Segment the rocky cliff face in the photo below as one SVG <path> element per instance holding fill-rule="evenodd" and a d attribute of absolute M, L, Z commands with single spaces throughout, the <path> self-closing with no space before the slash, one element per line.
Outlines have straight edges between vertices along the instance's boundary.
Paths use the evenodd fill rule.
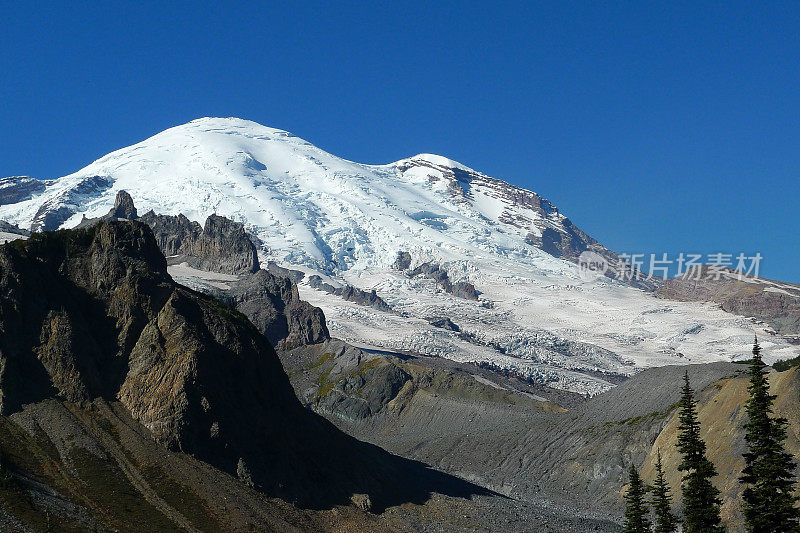
<path fill-rule="evenodd" d="M 222 292 L 220 296 L 241 312 L 279 349 L 290 349 L 299 345 L 318 344 L 330 338 L 322 310 L 301 300 L 296 285 L 287 277 L 279 276 L 265 270 L 260 270 L 236 283 L 229 291 Z"/>
<path fill-rule="evenodd" d="M 204 227 L 182 215 L 173 216 L 156 214 L 152 210 L 139 217 L 138 212 L 133 199 L 127 191 L 122 190 L 117 193 L 114 207 L 104 216 L 90 219 L 84 218 L 76 227 L 83 228 L 92 226 L 103 220 L 139 220 L 150 227 L 162 252 L 168 257 L 177 256 L 175 260 L 185 261 L 191 266 L 199 269 L 230 274 L 244 274 L 258 271 L 259 263 L 256 248 L 241 224 L 224 217 L 212 215 L 207 218 Z M 38 229 L 55 229 L 44 226 Z"/>
<path fill-rule="evenodd" d="M 125 360 L 136 341 L 139 332 L 169 298 L 172 284 L 166 273 L 166 262 L 156 247 L 150 232 L 142 225 L 125 226 L 105 224 L 92 229 L 36 235 L 27 241 L 17 241 L 0 248 L 0 323 L 5 334 L 0 340 L 0 357 L 2 369 L 0 373 L 0 410 L 4 413 L 16 410 L 23 404 L 50 397 L 55 392 L 68 400 L 79 401 L 95 396 L 107 396 L 124 380 Z"/>
<path fill-rule="evenodd" d="M 106 216 L 106 218 L 113 219 L 119 219 L 132 220 L 138 218 L 138 214 L 132 198 L 127 191 L 122 190 L 117 193 L 114 206 Z"/>
<path fill-rule="evenodd" d="M 440 287 L 446 292 L 455 296 L 471 300 L 477 300 L 479 293 L 471 283 L 463 281 L 452 283 L 446 270 L 442 269 L 437 263 L 427 262 L 406 273 L 411 277 L 420 275 L 435 280 Z"/>
<path fill-rule="evenodd" d="M 139 219 L 152 228 L 160 247 L 167 256 L 180 256 L 192 266 L 199 269 L 232 274 L 252 273 L 258 271 L 259 265 L 256 249 L 248 237 L 243 226 L 224 217 L 212 215 L 207 218 L 203 227 L 181 215 L 176 216 L 158 215 L 150 211 Z"/>
<path fill-rule="evenodd" d="M 369 493 L 375 506 L 386 505 L 395 498 L 417 500 L 422 490 L 471 490 L 449 478 L 420 472 L 420 468 L 345 436 L 299 404 L 272 346 L 244 315 L 214 299 L 175 284 L 167 273 L 165 260 L 148 226 L 135 221 L 103 221 L 87 229 L 43 233 L 0 247 L 0 387 L 0 412 L 5 415 L 21 411 L 22 406 L 55 398 L 81 405 L 96 399 L 119 402 L 135 421 L 143 425 L 155 441 L 171 450 L 192 454 L 265 493 L 316 506 L 348 501 L 353 493 Z"/>
<path fill-rule="evenodd" d="M 300 300 L 296 285 L 292 280 L 303 273 L 269 265 L 270 271 L 260 270 L 256 249 L 242 226 L 224 217 L 213 215 L 208 218 L 204 228 L 182 215 L 173 216 L 157 215 L 151 211 L 139 218 L 133 199 L 126 191 L 119 191 L 113 208 L 103 218 L 83 220 L 80 227 L 90 227 L 102 220 L 128 220 L 137 219 L 150 227 L 159 247 L 172 264 L 184 262 L 199 270 L 232 275 L 231 289 L 224 290 L 192 280 L 192 286 L 223 301 L 242 312 L 276 348 L 283 349 L 326 341 L 329 336 L 322 311 Z"/>
<path fill-rule="evenodd" d="M 173 449 L 194 452 L 222 463 L 226 470 L 234 470 L 239 460 L 259 463 L 258 458 L 240 459 L 232 449 L 242 448 L 248 440 L 240 428 L 257 427 L 267 435 L 278 432 L 286 418 L 300 413 L 273 349 L 244 316 L 211 299 L 175 285 L 166 272 L 166 262 L 147 226 L 136 222 L 102 223 L 90 229 L 37 235 L 22 245 L 0 248 L 0 323 L 7 334 L 0 339 L 2 413 L 14 412 L 24 404 L 55 396 L 77 403 L 97 397 L 120 400 L 152 433 L 156 440 Z M 250 415 L 240 406 L 254 404 L 274 406 L 255 420 L 242 420 Z"/>

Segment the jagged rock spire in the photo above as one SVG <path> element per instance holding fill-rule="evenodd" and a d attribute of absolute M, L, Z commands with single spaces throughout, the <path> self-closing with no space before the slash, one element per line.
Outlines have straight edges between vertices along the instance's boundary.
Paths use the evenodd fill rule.
<path fill-rule="evenodd" d="M 132 220 L 138 218 L 138 214 L 132 198 L 128 192 L 124 190 L 120 190 L 117 194 L 114 207 L 107 215 L 111 218 Z"/>

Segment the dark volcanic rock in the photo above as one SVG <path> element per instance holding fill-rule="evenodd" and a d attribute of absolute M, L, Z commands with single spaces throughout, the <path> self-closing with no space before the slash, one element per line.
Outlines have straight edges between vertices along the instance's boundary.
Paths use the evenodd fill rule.
<path fill-rule="evenodd" d="M 224 217 L 213 215 L 208 218 L 204 228 L 182 215 L 174 216 L 158 215 L 150 211 L 138 219 L 151 227 L 157 243 L 165 255 L 171 257 L 171 261 L 185 261 L 197 269 L 245 275 L 230 291 L 211 289 L 203 290 L 223 300 L 247 316 L 270 341 L 281 349 L 322 342 L 329 338 L 322 311 L 300 300 L 296 287 L 289 277 L 303 277 L 302 272 L 285 269 L 273 264 L 268 265 L 272 273 L 260 269 L 255 247 L 245 232 L 243 226 Z M 119 191 L 114 208 L 102 220 L 135 219 L 137 212 L 132 199 L 126 191 Z M 97 223 L 101 218 L 83 222 L 87 227 Z"/>
<path fill-rule="evenodd" d="M 212 298 L 175 284 L 166 272 L 166 262 L 148 226 L 135 221 L 103 221 L 88 229 L 42 233 L 0 248 L 0 376 L 0 409 L 4 415 L 19 411 L 23 405 L 56 398 L 77 402 L 76 407 L 97 399 L 119 402 L 134 420 L 146 427 L 155 441 L 172 450 L 189 453 L 267 493 L 318 508 L 349 502 L 352 493 L 368 494 L 378 510 L 407 501 L 425 502 L 431 492 L 469 494 L 475 487 L 393 456 L 348 437 L 300 405 L 269 341 L 242 314 Z M 383 389 L 370 392 L 371 402 L 381 402 L 388 392 Z"/>
<path fill-rule="evenodd" d="M 402 271 L 410 268 L 412 258 L 409 252 L 405 251 L 398 251 L 397 256 L 393 265 L 393 269 Z"/>
<path fill-rule="evenodd" d="M 224 298 L 246 316 L 275 345 L 281 349 L 289 349 L 298 345 L 317 344 L 330 338 L 322 310 L 299 299 L 297 287 L 289 278 L 277 276 L 265 270 L 260 270 L 254 274 L 245 278 L 224 293 Z"/>
<path fill-rule="evenodd" d="M 122 227 L 103 225 L 88 230 L 35 234 L 27 242 L 0 247 L 0 327 L 4 332 L 14 331 L 13 335 L 0 335 L 2 413 L 17 410 L 21 405 L 49 397 L 55 390 L 66 399 L 77 401 L 110 394 L 124 379 L 126 354 L 136 342 L 139 331 L 168 298 L 171 287 L 164 258 L 156 247 L 149 229 L 142 226 Z"/>
<path fill-rule="evenodd" d="M 429 319 L 429 323 L 435 327 L 447 330 L 457 332 L 461 332 L 460 327 L 449 318 L 447 317 L 443 317 L 441 318 L 435 318 Z"/>
<path fill-rule="evenodd" d="M 138 218 L 137 210 L 135 206 L 132 198 L 128 192 L 124 190 L 120 190 L 117 194 L 115 201 L 115 205 L 106 216 L 107 218 L 132 220 Z"/>
<path fill-rule="evenodd" d="M 378 295 L 374 289 L 369 292 L 359 289 L 350 285 L 346 285 L 343 287 L 335 287 L 330 284 L 323 282 L 321 277 L 317 275 L 313 275 L 309 277 L 309 284 L 312 288 L 340 296 L 346 300 L 381 311 L 388 312 L 392 311 L 391 307 Z"/>
<path fill-rule="evenodd" d="M 255 272 L 260 269 L 256 249 L 248 237 L 243 225 L 221 216 L 212 215 L 207 218 L 201 235 L 196 245 L 196 254 L 200 260 L 200 269 L 229 273 Z"/>
<path fill-rule="evenodd" d="M 289 278 L 292 282 L 296 283 L 300 281 L 305 277 L 305 273 L 301 271 L 297 270 L 290 269 L 282 267 L 271 261 L 269 261 L 267 265 L 267 270 L 273 274 L 279 276 Z"/>
<path fill-rule="evenodd" d="M 387 363 L 386 359 L 374 359 L 357 367 L 356 372 L 348 375 L 342 379 L 317 403 L 316 408 L 319 412 L 349 420 L 357 420 L 364 419 L 381 411 L 400 391 L 412 377 L 394 364 Z"/>
<path fill-rule="evenodd" d="M 178 256 L 179 259 L 198 269 L 229 274 L 242 274 L 255 272 L 260 268 L 256 248 L 241 224 L 217 215 L 212 215 L 207 218 L 204 227 L 181 214 L 175 216 L 155 214 L 152 210 L 139 217 L 133 199 L 126 191 L 122 190 L 117 193 L 114 207 L 104 216 L 91 219 L 85 218 L 78 224 L 77 228 L 87 228 L 97 224 L 103 220 L 140 220 L 150 227 L 162 252 L 168 257 Z M 60 211 L 47 211 L 48 217 L 58 217 Z M 63 214 L 68 218 L 73 213 L 68 210 Z"/>
<path fill-rule="evenodd" d="M 119 191 L 113 208 L 105 215 L 98 218 L 85 218 L 78 224 L 77 228 L 87 228 L 93 226 L 103 220 L 138 220 L 150 226 L 158 244 L 165 256 L 170 257 L 178 256 L 181 261 L 186 261 L 190 266 L 198 269 L 227 274 L 243 274 L 255 272 L 259 269 L 258 256 L 255 246 L 241 224 L 215 214 L 207 218 L 204 227 L 181 214 L 176 216 L 156 214 L 151 210 L 139 217 L 131 196 L 125 191 Z M 48 212 L 48 216 L 55 216 L 56 212 Z"/>
<path fill-rule="evenodd" d="M 551 227 L 544 228 L 540 238 L 530 234 L 526 237 L 526 241 L 530 244 L 539 247 L 544 251 L 555 257 L 562 257 L 573 261 L 577 259 L 581 253 L 590 248 L 591 245 L 596 247 L 597 242 L 574 226 L 568 218 L 561 221 L 562 228 L 558 231 Z"/>
<path fill-rule="evenodd" d="M 176 216 L 158 215 L 150 211 L 139 219 L 150 226 L 163 253 L 167 256 L 179 256 L 193 267 L 204 270 L 232 274 L 252 273 L 260 270 L 256 249 L 241 224 L 217 215 L 208 216 L 204 228 L 181 214 Z"/>
<path fill-rule="evenodd" d="M 143 215 L 139 220 L 150 227 L 160 248 L 165 256 L 188 255 L 193 251 L 193 245 L 199 238 L 202 233 L 202 228 L 199 223 L 191 221 L 182 214 L 176 216 L 158 215 L 151 210 Z"/>
<path fill-rule="evenodd" d="M 466 299 L 477 300 L 479 294 L 475 287 L 471 283 L 462 281 L 456 283 L 452 285 L 451 293 L 455 296 Z"/>
<path fill-rule="evenodd" d="M 427 262 L 408 272 L 409 277 L 415 277 L 420 275 L 435 280 L 440 287 L 446 292 L 452 294 L 457 297 L 473 300 L 477 300 L 480 293 L 476 289 L 471 283 L 465 281 L 461 281 L 454 284 L 450 281 L 447 271 L 441 268 L 438 264 L 431 262 Z"/>

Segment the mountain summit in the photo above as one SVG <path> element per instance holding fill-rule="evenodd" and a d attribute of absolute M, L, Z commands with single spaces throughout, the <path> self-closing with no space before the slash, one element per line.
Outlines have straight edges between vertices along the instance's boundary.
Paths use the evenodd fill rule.
<path fill-rule="evenodd" d="M 141 214 L 184 215 L 197 223 L 216 213 L 243 224 L 256 245 L 260 262 L 298 270 L 309 275 L 298 285 L 302 298 L 323 309 L 332 335 L 360 346 L 439 356 L 509 370 L 543 385 L 590 394 L 609 389 L 618 376 L 629 376 L 644 367 L 731 359 L 745 355 L 754 330 L 763 338 L 766 360 L 795 357 L 797 350 L 762 325 L 706 304 L 661 301 L 648 292 L 655 284 L 641 281 L 638 288 L 604 277 L 589 282 L 581 279 L 575 260 L 585 250 L 595 251 L 612 264 L 619 258 L 569 221 L 559 208 L 537 194 L 483 174 L 443 156 L 422 154 L 383 165 L 360 164 L 337 157 L 288 132 L 235 118 L 203 118 L 167 130 L 137 144 L 106 155 L 76 173 L 43 182 L 23 177 L 0 179 L 0 218 L 33 231 L 72 227 L 113 210 L 118 191 L 129 192 Z M 361 303 L 383 301 L 378 309 Z"/>
<path fill-rule="evenodd" d="M 557 256 L 573 257 L 596 242 L 573 226 L 552 204 L 534 193 L 488 177 L 448 158 L 424 153 L 386 165 L 364 165 L 340 159 L 287 132 L 236 118 L 203 118 L 167 130 L 137 144 L 109 154 L 74 174 L 44 183 L 44 190 L 31 189 L 26 180 L 9 181 L 0 190 L 9 191 L 29 186 L 29 195 L 7 195 L 14 205 L 4 205 L 0 211 L 3 218 L 35 231 L 75 226 L 83 215 L 93 218 L 110 210 L 118 190 L 128 190 L 142 210 L 154 209 L 158 214 L 183 215 L 198 222 L 215 212 L 244 223 L 280 259 L 334 274 L 358 266 L 391 264 L 399 242 L 416 247 L 420 253 L 439 256 L 445 250 L 452 259 L 468 254 L 512 254 L 539 257 L 537 247 Z"/>

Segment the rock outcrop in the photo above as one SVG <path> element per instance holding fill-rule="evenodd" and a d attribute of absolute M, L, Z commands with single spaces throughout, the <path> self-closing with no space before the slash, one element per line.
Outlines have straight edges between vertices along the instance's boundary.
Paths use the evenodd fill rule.
<path fill-rule="evenodd" d="M 242 224 L 234 222 L 224 217 L 212 215 L 207 218 L 203 227 L 182 215 L 173 216 L 167 215 L 158 215 L 150 211 L 139 219 L 151 228 L 159 245 L 166 256 L 178 256 L 191 266 L 203 270 L 233 274 L 253 273 L 259 270 L 259 264 L 256 248 L 250 240 Z"/>
<path fill-rule="evenodd" d="M 455 332 L 460 332 L 461 330 L 459 326 L 455 323 L 448 317 L 435 317 L 428 319 L 429 323 L 435 327 Z"/>
<path fill-rule="evenodd" d="M 473 300 L 478 300 L 479 293 L 471 283 L 463 281 L 452 283 L 446 270 L 440 267 L 440 265 L 432 262 L 427 262 L 407 272 L 410 277 L 423 276 L 435 280 L 440 287 L 446 292 L 458 297 Z"/>
<path fill-rule="evenodd" d="M 281 277 L 265 270 L 259 271 L 242 279 L 229 290 L 221 293 L 223 299 L 242 313 L 279 349 L 290 349 L 299 345 L 318 344 L 330 338 L 322 310 L 300 299 L 297 287 L 288 277 Z"/>
<path fill-rule="evenodd" d="M 269 272 L 277 276 L 289 278 L 292 282 L 297 283 L 301 281 L 305 277 L 305 273 L 301 271 L 282 267 L 275 263 L 276 262 L 269 261 L 266 268 Z"/>
<path fill-rule="evenodd" d="M 166 262 L 148 225 L 135 221 L 101 221 L 91 228 L 35 234 L 28 241 L 15 241 L 0 248 L 0 414 L 19 413 L 23 406 L 53 399 L 84 405 L 95 400 L 118 401 L 133 419 L 144 426 L 156 442 L 173 451 L 188 453 L 269 494 L 314 506 L 329 506 L 336 502 L 347 502 L 353 493 L 369 494 L 378 509 L 394 501 L 417 501 L 430 491 L 473 490 L 449 477 L 426 473 L 421 468 L 346 436 L 300 405 L 270 343 L 244 315 L 217 300 L 176 284 L 167 273 Z M 335 480 L 321 485 L 319 479 Z"/>
<path fill-rule="evenodd" d="M 344 300 L 349 301 L 378 310 L 386 312 L 391 312 L 392 310 L 388 303 L 378 296 L 374 289 L 368 292 L 350 285 L 346 285 L 342 287 L 335 287 L 328 283 L 323 282 L 321 277 L 317 275 L 313 275 L 309 277 L 309 284 L 312 288 L 342 297 Z"/>
<path fill-rule="evenodd" d="M 383 358 L 374 358 L 361 364 L 339 380 L 333 386 L 329 392 L 319 399 L 315 407 L 318 412 L 349 420 L 361 420 L 378 413 L 392 400 L 396 397 L 405 384 L 411 380 L 411 376 L 396 365 Z"/>
<path fill-rule="evenodd" d="M 127 191 L 122 190 L 117 193 L 114 206 L 106 216 L 106 218 L 113 219 L 119 219 L 132 220 L 138 218 L 137 210 L 135 206 L 132 198 Z"/>
<path fill-rule="evenodd" d="M 176 216 L 156 214 L 151 210 L 139 217 L 133 199 L 127 191 L 122 190 L 117 193 L 114 207 L 104 216 L 96 218 L 83 218 L 76 228 L 85 228 L 90 227 L 104 220 L 139 220 L 150 227 L 163 254 L 175 261 L 185 261 L 191 266 L 198 269 L 229 274 L 244 274 L 256 272 L 260 269 L 256 248 L 246 232 L 243 225 L 224 217 L 212 215 L 207 218 L 204 227 L 181 214 Z"/>
<path fill-rule="evenodd" d="M 739 315 L 756 318 L 770 325 L 777 333 L 782 335 L 792 342 L 800 344 L 800 286 L 749 276 L 740 276 L 731 270 L 722 270 L 717 273 L 709 271 L 709 267 L 703 267 L 699 270 L 693 269 L 680 277 L 667 280 L 663 286 L 656 291 L 657 297 L 681 301 L 697 301 L 717 303 L 726 311 Z"/>
<path fill-rule="evenodd" d="M 202 233 L 195 246 L 195 255 L 201 259 L 199 267 L 204 269 L 229 273 L 236 273 L 255 272 L 259 270 L 259 263 L 256 249 L 247 235 L 242 224 L 218 215 L 211 215 L 206 220 Z"/>
<path fill-rule="evenodd" d="M 393 269 L 403 271 L 410 268 L 412 259 L 410 253 L 406 251 L 398 251 L 396 258 L 393 264 Z"/>
<path fill-rule="evenodd" d="M 151 210 L 139 218 L 131 195 L 124 191 L 118 191 L 114 207 L 103 217 L 85 220 L 80 227 L 90 227 L 102 220 L 130 220 L 137 219 L 150 227 L 158 245 L 171 264 L 185 262 L 198 270 L 239 275 L 228 291 L 196 283 L 192 286 L 223 301 L 242 312 L 277 349 L 289 349 L 295 346 L 320 343 L 330 338 L 322 310 L 300 300 L 295 282 L 303 277 L 302 272 L 283 268 L 273 263 L 268 264 L 269 271 L 260 269 L 256 249 L 242 225 L 214 214 L 207 218 L 204 228 L 182 215 L 172 216 L 156 214 Z"/>

